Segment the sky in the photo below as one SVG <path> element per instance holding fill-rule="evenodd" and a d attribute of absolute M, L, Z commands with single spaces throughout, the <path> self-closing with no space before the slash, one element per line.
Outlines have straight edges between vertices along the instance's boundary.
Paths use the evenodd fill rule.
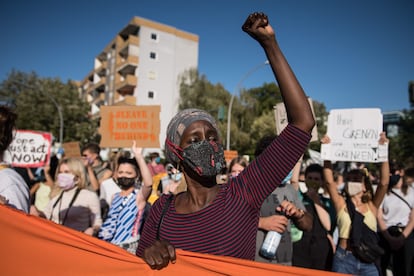
<path fill-rule="evenodd" d="M 267 14 L 281 48 L 307 95 L 317 101 L 324 103 L 327 110 L 347 108 L 379 108 L 384 112 L 409 108 L 408 93 L 408 82 L 414 79 L 414 0 L 408 0 L 311 0 L 176 0 L 133 0 L 65 0 L 36 0 L 5 0 L 0 3 L 0 34 L 2 38 L 0 45 L 0 82 L 6 79 L 13 69 L 28 73 L 34 71 L 40 77 L 60 78 L 64 82 L 71 80 L 81 80 L 93 69 L 94 59 L 135 15 L 199 35 L 199 50 L 198 71 L 214 84 L 221 84 L 231 93 L 238 93 L 239 88 L 247 89 L 276 81 L 269 66 L 264 65 L 266 58 L 260 45 L 241 30 L 241 26 L 250 12 L 261 11 Z"/>

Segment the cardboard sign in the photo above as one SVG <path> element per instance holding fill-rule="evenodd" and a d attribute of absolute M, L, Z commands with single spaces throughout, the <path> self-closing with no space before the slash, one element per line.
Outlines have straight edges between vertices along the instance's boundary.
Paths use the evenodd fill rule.
<path fill-rule="evenodd" d="M 62 146 L 64 151 L 65 157 L 81 157 L 80 148 L 80 143 L 78 142 L 66 142 L 68 143 L 63 143 Z"/>
<path fill-rule="evenodd" d="M 9 163 L 13 166 L 18 167 L 26 167 L 31 168 L 42 167 L 49 163 L 50 158 L 51 148 L 52 134 L 45 132 L 22 130 L 16 130 L 14 138 L 12 142 L 9 146 L 4 155 L 4 160 Z"/>
<path fill-rule="evenodd" d="M 285 106 L 283 102 L 279 103 L 274 106 L 274 111 L 276 126 L 276 134 L 279 135 L 282 131 L 288 124 L 288 120 Z M 309 104 L 310 104 L 313 116 L 315 119 L 315 125 L 312 131 L 311 136 L 312 134 L 311 141 L 311 142 L 316 141 L 318 141 L 318 136 L 316 122 L 315 114 L 314 112 L 312 100 L 308 97 Z"/>
<path fill-rule="evenodd" d="M 160 120 L 160 105 L 155 106 L 101 106 L 100 110 L 101 118 L 99 133 L 103 136 L 100 145 L 102 147 L 112 147 L 116 148 L 123 147 L 131 147 L 133 141 L 136 141 L 138 147 L 151 148 L 159 148 Z"/>
<path fill-rule="evenodd" d="M 232 159 L 236 158 L 238 155 L 238 151 L 232 150 L 224 150 L 224 156 L 227 164 L 229 164 L 230 163 Z"/>
<path fill-rule="evenodd" d="M 331 110 L 328 119 L 328 124 L 327 133 L 331 140 L 331 144 L 323 144 L 321 148 L 321 157 L 325 160 L 360 162 L 382 162 L 388 160 L 388 145 L 379 145 L 379 138 L 382 131 L 383 119 L 380 109 L 372 108 L 360 109 L 341 109 Z"/>

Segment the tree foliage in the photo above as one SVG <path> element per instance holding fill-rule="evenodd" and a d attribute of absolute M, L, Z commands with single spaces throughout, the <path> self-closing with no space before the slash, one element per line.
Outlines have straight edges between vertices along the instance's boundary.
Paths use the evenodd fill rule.
<path fill-rule="evenodd" d="M 253 155 L 256 143 L 262 136 L 276 132 L 274 106 L 282 101 L 280 90 L 277 84 L 273 83 L 265 83 L 261 86 L 247 90 L 242 90 L 239 95 L 235 95 L 231 111 L 230 138 L 230 150 L 236 150 L 241 154 Z M 208 111 L 217 119 L 224 144 L 226 145 L 227 123 L 227 116 L 229 104 L 232 96 L 229 92 L 225 90 L 221 84 L 213 85 L 207 80 L 205 76 L 200 76 L 196 70 L 192 70 L 183 75 L 181 83 L 180 99 L 179 109 L 192 108 L 199 108 Z M 320 136 L 326 133 L 326 128 L 325 121 L 327 117 L 326 109 L 324 104 L 313 100 L 315 116 L 318 123 L 318 131 Z M 313 148 L 319 150 L 320 143 L 314 143 Z M 224 110 L 220 117 L 220 106 Z"/>
<path fill-rule="evenodd" d="M 410 111 L 404 110 L 404 118 L 401 119 L 399 127 L 399 131 L 398 136 L 392 138 L 390 144 L 390 159 L 406 168 L 409 167 L 414 167 L 414 113 L 414 109 L 408 110 Z"/>
<path fill-rule="evenodd" d="M 224 88 L 221 84 L 214 85 L 209 82 L 204 75 L 200 76 L 197 70 L 190 70 L 183 75 L 182 78 L 180 90 L 180 95 L 179 110 L 190 108 L 198 108 L 206 111 L 213 115 L 217 122 L 223 141 L 225 140 L 227 122 L 226 118 L 227 114 L 226 109 L 230 101 L 231 95 Z"/>
<path fill-rule="evenodd" d="M 60 108 L 63 120 L 63 142 L 76 141 L 83 143 L 91 141 L 97 141 L 98 138 L 97 131 L 98 122 L 89 118 L 90 105 L 80 98 L 76 85 L 70 81 L 63 83 L 59 79 L 45 78 L 40 78 L 34 72 L 30 73 L 25 73 L 17 71 L 12 71 L 9 75 L 7 79 L 0 84 L 0 97 L 15 104 L 15 110 L 18 115 L 16 125 L 18 129 L 52 132 L 55 140 L 59 140 L 60 126 L 60 120 L 58 108 Z"/>

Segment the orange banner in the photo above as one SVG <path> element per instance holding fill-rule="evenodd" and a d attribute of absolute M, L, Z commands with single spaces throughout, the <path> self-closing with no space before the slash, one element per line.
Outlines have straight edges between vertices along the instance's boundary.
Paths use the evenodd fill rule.
<path fill-rule="evenodd" d="M 138 147 L 151 148 L 159 148 L 160 120 L 160 105 L 155 106 L 101 106 L 100 111 L 101 119 L 99 131 L 102 136 L 100 144 L 101 147 L 111 147 L 115 148 L 124 147 L 131 147 L 132 141 L 136 140 Z"/>
<path fill-rule="evenodd" d="M 279 265 L 261 263 L 234 258 L 189 252 L 177 249 L 177 262 L 160 271 L 151 270 L 143 260 L 112 244 L 35 216 L 31 216 L 7 206 L 0 205 L 0 242 L 2 255 L 0 259 L 1 275 L 40 275 L 44 276 L 53 275 L 124 275 L 128 276 L 145 275 L 269 275 L 338 275 L 334 273 Z"/>

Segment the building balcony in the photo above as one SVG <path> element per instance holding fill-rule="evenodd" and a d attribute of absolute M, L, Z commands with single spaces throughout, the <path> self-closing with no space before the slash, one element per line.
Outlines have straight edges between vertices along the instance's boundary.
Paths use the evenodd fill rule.
<path fill-rule="evenodd" d="M 121 40 L 123 39 L 117 40 L 117 49 L 120 54 L 125 56 L 129 54 L 129 46 L 132 45 L 138 46 L 139 44 L 139 37 L 131 35 L 129 35 L 127 39 L 125 41 Z"/>
<path fill-rule="evenodd" d="M 98 93 L 96 92 L 92 94 L 93 99 L 92 100 L 90 103 L 92 104 L 96 104 L 98 106 L 102 105 L 103 103 L 104 105 L 105 99 L 105 93 Z"/>
<path fill-rule="evenodd" d="M 128 56 L 126 59 L 122 58 L 118 59 L 117 63 L 116 64 L 117 71 L 122 75 L 127 75 L 131 74 L 134 75 L 135 73 L 136 67 L 137 69 L 139 59 L 138 58 L 137 56 Z"/>
<path fill-rule="evenodd" d="M 117 106 L 132 105 L 136 105 L 136 97 L 128 95 L 124 96 L 126 97 L 118 97 L 118 98 L 117 102 L 116 100 L 115 103 L 113 105 Z M 123 98 L 121 99 L 119 99 L 119 98 Z"/>
<path fill-rule="evenodd" d="M 134 94 L 134 90 L 137 85 L 137 83 L 138 81 L 136 76 L 131 75 L 127 75 L 126 77 L 117 82 L 115 86 L 118 93 L 124 96 L 125 95 L 132 95 Z"/>
<path fill-rule="evenodd" d="M 106 79 L 105 77 L 101 77 L 100 81 L 96 83 L 93 85 L 91 90 L 95 90 L 99 92 L 103 92 L 105 91 Z"/>
<path fill-rule="evenodd" d="M 102 76 L 106 76 L 107 62 L 108 61 L 104 61 L 100 66 L 95 69 L 96 74 L 102 77 Z"/>

